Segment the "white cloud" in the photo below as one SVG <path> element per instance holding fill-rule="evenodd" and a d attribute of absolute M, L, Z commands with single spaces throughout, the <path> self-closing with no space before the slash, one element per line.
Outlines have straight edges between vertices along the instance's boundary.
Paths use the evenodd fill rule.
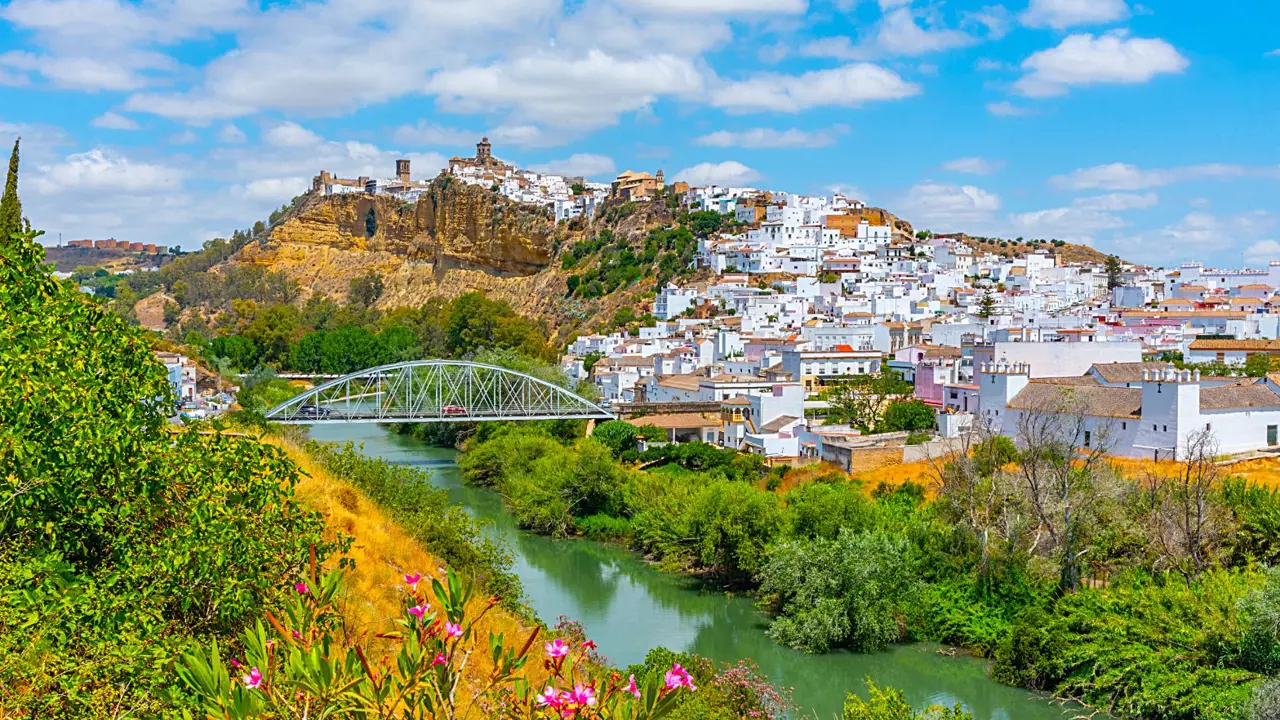
<path fill-rule="evenodd" d="M 267 129 L 263 134 L 263 141 L 274 146 L 295 148 L 310 147 L 322 143 L 322 138 L 315 133 L 293 122 L 283 122 Z"/>
<path fill-rule="evenodd" d="M 1021 117 L 1030 115 L 1034 113 L 1031 109 L 1015 106 L 1007 101 L 987 103 L 986 107 L 987 111 L 991 114 L 998 117 Z"/>
<path fill-rule="evenodd" d="M 218 138 L 221 142 L 231 144 L 237 144 L 245 142 L 247 138 L 244 132 L 239 129 L 235 124 L 228 124 L 219 129 Z"/>
<path fill-rule="evenodd" d="M 1115 229 L 1127 225 L 1123 219 L 1102 210 L 1077 207 L 1067 207 L 1055 208 L 1010 215 L 1008 221 L 1018 236 L 1063 239 L 1074 241 L 1088 237 L 1092 245 L 1092 233 L 1102 230 Z"/>
<path fill-rule="evenodd" d="M 1188 201 L 1188 203 L 1191 207 L 1200 208 L 1208 208 L 1213 204 L 1207 197 L 1196 197 Z"/>
<path fill-rule="evenodd" d="M 616 165 L 611 158 L 603 155 L 584 153 L 576 153 L 565 159 L 555 160 L 530 166 L 530 169 L 537 172 L 574 177 L 594 177 L 611 176 L 616 174 Z"/>
<path fill-rule="evenodd" d="M 194 143 L 198 141 L 199 137 L 195 132 L 190 129 L 186 129 L 181 132 L 171 135 L 168 140 L 169 144 L 180 145 L 185 145 Z"/>
<path fill-rule="evenodd" d="M 504 124 L 490 130 L 488 136 L 494 144 L 509 144 L 521 147 L 544 147 L 562 145 L 575 138 L 572 134 L 567 135 L 563 132 L 552 132 L 538 126 L 529 124 Z"/>
<path fill-rule="evenodd" d="M 813 57 L 828 57 L 845 60 L 865 60 L 891 55 L 916 56 L 977 44 L 979 38 L 961 30 L 941 27 L 924 27 L 917 23 L 915 15 L 909 7 L 902 7 L 888 11 L 877 24 L 873 33 L 858 43 L 845 35 L 819 39 L 805 45 L 802 49 L 802 54 Z"/>
<path fill-rule="evenodd" d="M 1074 26 L 1103 24 L 1125 19 L 1130 12 L 1125 0 L 1031 0 L 1027 10 L 1020 15 L 1021 22 L 1028 27 L 1048 27 L 1060 30 Z"/>
<path fill-rule="evenodd" d="M 1207 254 L 1217 254 L 1221 259 L 1238 258 L 1242 252 L 1248 261 L 1269 260 L 1265 253 L 1273 247 L 1271 235 L 1276 225 L 1277 216 L 1272 212 L 1258 210 L 1225 216 L 1220 216 L 1205 212 L 1189 212 L 1177 222 L 1156 230 L 1134 234 L 1117 240 L 1117 245 L 1125 249 L 1126 257 L 1141 257 L 1153 264 L 1166 266 L 1177 261 L 1191 259 L 1203 260 Z"/>
<path fill-rule="evenodd" d="M 897 73 L 869 63 L 857 63 L 831 69 L 807 72 L 800 75 L 761 73 L 742 81 L 728 83 L 712 92 L 711 105 L 733 111 L 745 112 L 758 111 L 797 112 L 817 107 L 830 106 L 853 107 L 872 101 L 894 100 L 909 97 L 921 93 L 919 84 L 905 81 Z"/>
<path fill-rule="evenodd" d="M 394 130 L 392 136 L 396 142 L 414 145 L 445 145 L 452 146 L 474 144 L 481 135 L 473 131 L 451 128 L 428 122 L 420 119 L 416 125 L 403 125 Z"/>
<path fill-rule="evenodd" d="M 984 72 L 998 71 L 1006 69 L 1008 66 L 1002 61 L 986 58 L 980 58 L 975 64 L 975 69 Z"/>
<path fill-rule="evenodd" d="M 760 173 L 736 161 L 726 161 L 719 163 L 705 162 L 682 170 L 675 174 L 674 180 L 687 182 L 693 186 L 719 185 L 724 186 L 742 186 L 749 185 L 763 178 Z"/>
<path fill-rule="evenodd" d="M 982 225 L 989 222 L 1002 205 L 1000 196 L 973 185 L 958 185 L 924 181 L 913 186 L 895 205 L 901 208 L 900 216 L 911 219 L 913 225 L 943 232 L 973 230 L 975 225 Z"/>
<path fill-rule="evenodd" d="M 78 197 L 84 192 L 137 193 L 169 189 L 176 190 L 181 187 L 183 175 L 179 169 L 159 164 L 136 162 L 110 149 L 100 147 L 87 152 L 69 155 L 60 163 L 39 167 L 36 175 L 30 182 L 30 186 L 40 195 L 56 195 L 71 194 Z"/>
<path fill-rule="evenodd" d="M 913 0 L 878 0 L 879 7 L 883 12 L 900 6 L 909 5 Z"/>
<path fill-rule="evenodd" d="M 1273 50 L 1264 53 L 1264 57 L 1280 57 L 1280 48 Z"/>
<path fill-rule="evenodd" d="M 129 118 L 114 112 L 109 111 L 92 120 L 91 124 L 95 127 L 106 129 L 110 129 L 128 131 L 139 130 L 140 126 L 137 122 Z"/>
<path fill-rule="evenodd" d="M 1174 47 L 1162 39 L 1128 38 L 1122 33 L 1111 33 L 1096 37 L 1091 34 L 1077 34 L 1066 37 L 1057 47 L 1035 52 L 1020 65 L 1026 74 L 1013 85 L 1019 94 L 1029 97 L 1048 97 L 1066 94 L 1071 87 L 1098 84 L 1134 84 L 1147 82 L 1157 75 L 1180 73 L 1190 64 Z"/>
<path fill-rule="evenodd" d="M 232 187 L 232 192 L 248 200 L 268 202 L 274 204 L 279 204 L 281 199 L 294 197 L 310 188 L 310 179 L 302 176 L 260 179 Z"/>
<path fill-rule="evenodd" d="M 1006 163 L 1002 160 L 992 160 L 980 157 L 964 157 L 943 163 L 942 167 L 947 170 L 958 173 L 981 175 L 988 175 L 1003 169 Z"/>
<path fill-rule="evenodd" d="M 1247 176 L 1280 177 L 1280 167 L 1248 167 L 1237 165 L 1216 163 L 1146 170 L 1135 165 L 1118 162 L 1080 169 L 1050 179 L 1050 185 L 1060 190 L 1089 190 L 1093 189 L 1131 191 L 1167 186 L 1177 182 L 1200 179 L 1229 179 Z"/>
<path fill-rule="evenodd" d="M 450 112 L 479 113 L 510 110 L 518 117 L 571 128 L 593 129 L 617 123 L 618 115 L 647 107 L 663 95 L 690 95 L 703 89 L 703 74 L 691 61 L 669 54 L 656 55 L 642 59 L 622 59 L 593 48 L 584 55 L 575 57 L 558 54 L 537 54 L 486 66 L 444 70 L 435 74 L 425 86 L 428 91 L 437 94 L 439 106 Z"/>
<path fill-rule="evenodd" d="M 1071 206 L 1078 209 L 1115 212 L 1151 208 L 1158 204 L 1158 195 L 1152 192 L 1142 194 L 1115 193 L 1074 199 Z"/>
<path fill-rule="evenodd" d="M 1244 259 L 1249 265 L 1266 267 L 1272 261 L 1280 261 L 1280 242 L 1271 239 L 1254 242 L 1244 250 Z"/>
<path fill-rule="evenodd" d="M 631 0 L 627 4 L 629 8 L 644 11 L 685 15 L 716 14 L 749 15 L 776 14 L 803 14 L 807 9 L 807 0 Z"/>
<path fill-rule="evenodd" d="M 811 148 L 824 147 L 834 144 L 840 135 L 847 133 L 849 128 L 843 125 L 836 125 L 830 128 L 808 131 L 795 128 L 780 130 L 769 128 L 755 128 L 739 131 L 721 130 L 696 138 L 694 144 L 713 147 L 737 147 L 758 149 L 767 148 Z"/>

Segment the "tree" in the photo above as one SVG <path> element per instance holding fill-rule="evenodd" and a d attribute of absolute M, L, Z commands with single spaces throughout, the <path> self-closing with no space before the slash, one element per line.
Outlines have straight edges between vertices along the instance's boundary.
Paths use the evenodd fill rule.
<path fill-rule="evenodd" d="M 572 194 L 577 195 L 586 195 L 586 187 L 581 183 L 573 183 L 571 186 L 571 190 Z"/>
<path fill-rule="evenodd" d="M 592 434 L 593 438 L 610 449 L 616 459 L 628 450 L 636 450 L 637 431 L 635 425 L 617 420 L 610 420 L 597 426 Z"/>
<path fill-rule="evenodd" d="M 1152 548 L 1158 555 L 1157 570 L 1173 569 L 1191 580 L 1216 563 L 1222 550 L 1228 526 L 1225 509 L 1214 497 L 1219 488 L 1222 474 L 1217 464 L 1218 444 L 1210 430 L 1199 430 L 1188 437 L 1185 458 L 1174 475 L 1158 467 L 1148 470 L 1141 483 L 1142 503 L 1140 517 L 1144 522 Z"/>
<path fill-rule="evenodd" d="M 383 294 L 385 288 L 382 276 L 373 269 L 350 281 L 348 297 L 350 303 L 366 308 L 372 306 Z"/>
<path fill-rule="evenodd" d="M 838 380 L 835 385 L 824 393 L 830 405 L 826 420 L 826 424 L 849 424 L 865 433 L 871 432 L 879 423 L 887 406 L 897 397 L 911 395 L 914 386 L 902 379 L 902 375 L 895 371 L 887 370 L 878 375 L 856 375 Z"/>
<path fill-rule="evenodd" d="M 1108 289 L 1113 289 L 1122 285 L 1122 276 L 1123 268 L 1120 260 L 1116 255 L 1112 254 L 1107 257 L 1105 264 L 1105 269 L 1107 277 Z"/>
<path fill-rule="evenodd" d="M 924 402 L 917 400 L 891 402 L 884 413 L 880 423 L 877 427 L 877 431 L 890 432 L 905 431 L 909 432 L 929 430 L 935 427 L 935 418 L 934 411 Z"/>
<path fill-rule="evenodd" d="M 1265 377 L 1271 370 L 1271 360 L 1269 355 L 1265 353 L 1254 353 L 1247 356 L 1244 368 L 1245 374 L 1250 377 Z"/>
<path fill-rule="evenodd" d="M 19 149 L 20 138 L 15 140 L 9 163 L 8 171 L 3 195 L 0 199 L 0 243 L 6 243 L 11 240 L 13 235 L 21 233 L 24 228 L 21 205 L 18 194 Z"/>
<path fill-rule="evenodd" d="M 990 290 L 986 290 L 979 303 L 979 308 L 976 314 L 981 319 L 988 319 L 994 315 L 997 305 L 997 301 Z"/>
<path fill-rule="evenodd" d="M 869 700 L 864 700 L 856 694 L 851 693 L 846 697 L 841 720 L 973 720 L 973 715 L 965 710 L 958 704 L 951 708 L 933 705 L 919 712 L 915 711 L 901 691 L 888 687 L 879 687 L 868 678 Z"/>
<path fill-rule="evenodd" d="M 244 336 L 254 342 L 261 351 L 263 362 L 281 362 L 287 357 L 289 350 L 299 333 L 298 311 L 290 305 L 274 305 L 255 313 L 243 332 Z"/>

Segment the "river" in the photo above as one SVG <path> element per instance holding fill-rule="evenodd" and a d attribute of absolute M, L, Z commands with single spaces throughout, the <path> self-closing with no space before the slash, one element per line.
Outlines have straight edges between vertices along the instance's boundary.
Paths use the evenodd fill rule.
<path fill-rule="evenodd" d="M 986 678 L 984 660 L 939 655 L 935 645 L 916 643 L 869 655 L 840 652 L 814 656 L 797 653 L 773 643 L 763 632 L 769 619 L 755 609 L 752 599 L 703 590 L 686 577 L 659 572 L 623 547 L 583 540 L 557 541 L 520 531 L 495 492 L 464 486 L 454 461 L 455 451 L 430 446 L 376 425 L 317 425 L 310 431 L 315 440 L 360 443 L 368 455 L 429 470 L 434 483 L 447 490 L 452 500 L 482 519 L 492 521 L 494 533 L 508 542 L 515 555 L 514 569 L 523 583 L 529 604 L 542 620 L 553 625 L 561 615 L 581 621 L 603 655 L 619 667 L 642 661 L 648 650 L 659 646 L 699 654 L 719 661 L 754 660 L 775 684 L 794 688 L 795 701 L 822 720 L 839 716 L 845 692 L 865 688 L 864 677 L 902 690 L 914 706 L 963 703 L 978 720 L 1061 720 L 1076 714 L 1078 708 L 1064 709 L 1035 694 L 1000 685 Z"/>

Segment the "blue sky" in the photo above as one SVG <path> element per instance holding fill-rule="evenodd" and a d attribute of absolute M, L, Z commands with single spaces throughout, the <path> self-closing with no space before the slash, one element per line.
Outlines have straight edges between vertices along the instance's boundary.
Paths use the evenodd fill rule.
<path fill-rule="evenodd" d="M 410 157 L 417 177 L 434 174 L 452 154 L 470 155 L 480 134 L 489 134 L 498 156 L 523 165 L 606 180 L 622 169 L 664 170 L 668 178 L 820 193 L 838 188 L 932 230 L 1077 240 L 1155 266 L 1195 258 L 1226 267 L 1280 258 L 1280 142 L 1280 3 L 1263 0 L 1133 2 L 1129 0 L 526 0 L 317 0 L 301 3 L 231 0 L 11 0 L 0 12 L 0 143 L 24 137 L 23 201 L 32 220 L 55 240 L 106 236 L 195 247 L 205 239 L 248 225 L 305 188 L 320 168 L 346 175 L 390 175 L 396 157 Z"/>

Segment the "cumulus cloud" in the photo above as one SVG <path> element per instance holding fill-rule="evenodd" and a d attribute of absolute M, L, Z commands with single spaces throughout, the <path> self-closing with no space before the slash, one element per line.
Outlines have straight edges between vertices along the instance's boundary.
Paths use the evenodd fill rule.
<path fill-rule="evenodd" d="M 914 224 L 943 232 L 973 230 L 975 225 L 982 225 L 989 222 L 1002 205 L 999 195 L 972 185 L 959 185 L 925 181 L 913 186 L 895 205 L 902 208 L 902 216 L 911 218 Z"/>
<path fill-rule="evenodd" d="M 129 118 L 114 112 L 109 111 L 97 117 L 92 120 L 91 124 L 95 127 L 106 129 L 129 131 L 139 130 L 140 126 L 137 122 Z"/>
<path fill-rule="evenodd" d="M 1249 176 L 1280 177 L 1280 167 L 1251 167 L 1229 164 L 1215 163 L 1159 169 L 1144 169 L 1132 164 L 1115 162 L 1076 170 L 1068 174 L 1055 176 L 1050 179 L 1050 185 L 1060 190 L 1110 190 L 1131 191 L 1166 186 L 1183 181 L 1202 179 L 1228 179 Z"/>
<path fill-rule="evenodd" d="M 1073 206 L 1047 209 L 1010 215 L 1008 219 L 1016 234 L 1024 236 L 1066 239 L 1074 241 L 1084 238 L 1089 238 L 1092 245 L 1092 234 L 1098 231 L 1124 227 L 1126 223 L 1122 218 L 1107 212 L 1097 209 Z"/>
<path fill-rule="evenodd" d="M 718 163 L 705 162 L 682 170 L 675 174 L 674 180 L 687 182 L 693 186 L 719 185 L 724 186 L 740 186 L 749 185 L 760 180 L 763 176 L 755 170 L 736 161 L 726 161 Z"/>
<path fill-rule="evenodd" d="M 643 11 L 684 15 L 724 14 L 741 15 L 788 15 L 803 14 L 807 9 L 807 0 L 632 0 L 627 3 L 630 8 Z"/>
<path fill-rule="evenodd" d="M 909 6 L 890 10 L 877 24 L 871 35 L 856 43 L 846 35 L 819 39 L 806 44 L 802 49 L 803 54 L 813 57 L 828 57 L 846 60 L 864 60 L 893 55 L 918 56 L 976 44 L 980 38 L 958 29 L 920 25 Z"/>
<path fill-rule="evenodd" d="M 1047 97 L 1065 95 L 1072 86 L 1087 86 L 1097 84 L 1137 84 L 1149 81 L 1159 74 L 1180 74 L 1190 63 L 1172 45 L 1159 38 L 1128 38 L 1124 33 L 1116 32 L 1096 37 L 1091 34 L 1068 35 L 1058 46 L 1034 53 L 1021 64 L 1024 76 L 1014 83 L 1014 90 L 1026 97 Z"/>
<path fill-rule="evenodd" d="M 1271 261 L 1280 261 L 1280 242 L 1271 239 L 1254 242 L 1244 250 L 1244 259 L 1249 265 L 1266 267 Z"/>
<path fill-rule="evenodd" d="M 901 99 L 918 94 L 922 91 L 918 84 L 906 81 L 895 72 L 870 63 L 857 63 L 836 68 L 807 72 L 800 75 L 761 73 L 741 81 L 728 83 L 713 91 L 710 102 L 714 106 L 737 112 L 769 111 L 794 113 L 817 107 L 831 106 L 854 107 L 869 102 Z"/>
<path fill-rule="evenodd" d="M 739 131 L 720 130 L 697 138 L 693 141 L 699 145 L 714 147 L 737 147 L 757 149 L 778 148 L 813 148 L 829 146 L 835 143 L 840 135 L 847 133 L 849 128 L 843 125 L 836 125 L 830 128 L 808 131 L 795 128 L 780 130 L 769 128 L 755 128 Z"/>
<path fill-rule="evenodd" d="M 245 142 L 247 139 L 245 133 L 233 124 L 228 124 L 219 129 L 218 138 L 221 142 L 231 144 L 237 144 Z"/>
<path fill-rule="evenodd" d="M 964 157 L 943 163 L 942 167 L 952 172 L 967 174 L 986 175 L 999 171 L 1005 167 L 1005 160 L 993 160 L 981 157 Z"/>
<path fill-rule="evenodd" d="M 294 122 L 283 122 L 268 128 L 262 135 L 263 141 L 270 145 L 278 147 L 300 148 L 313 146 L 322 142 L 322 137 Z"/>
<path fill-rule="evenodd" d="M 611 176 L 616 174 L 616 165 L 610 157 L 602 155 L 585 153 L 576 153 L 564 159 L 531 165 L 529 169 L 536 172 L 575 177 L 592 177 Z"/>
<path fill-rule="evenodd" d="M 1130 13 L 1125 0 L 1031 0 L 1029 7 L 1019 16 L 1020 22 L 1029 27 L 1047 27 L 1060 30 L 1074 26 L 1103 24 L 1125 19 Z"/>
<path fill-rule="evenodd" d="M 626 59 L 612 56 L 598 49 L 592 49 L 583 55 L 574 57 L 557 54 L 540 54 L 482 66 L 445 70 L 436 73 L 427 84 L 427 91 L 438 95 L 438 105 L 449 112 L 472 113 L 511 111 L 518 117 L 560 126 L 590 129 L 614 124 L 620 114 L 645 108 L 664 95 L 688 95 L 702 90 L 704 81 L 700 70 L 689 60 L 668 54 L 639 59 Z"/>
<path fill-rule="evenodd" d="M 61 162 L 41 167 L 30 183 L 35 192 L 44 195 L 78 194 L 83 192 L 140 193 L 165 189 L 175 189 L 181 186 L 183 174 L 179 169 L 159 164 L 133 161 L 112 149 L 99 147 L 86 152 L 69 155 Z"/>
<path fill-rule="evenodd" d="M 472 131 L 447 127 L 420 119 L 415 125 L 403 125 L 396 128 L 391 135 L 396 142 L 411 145 L 468 145 L 476 142 L 480 135 Z"/>

